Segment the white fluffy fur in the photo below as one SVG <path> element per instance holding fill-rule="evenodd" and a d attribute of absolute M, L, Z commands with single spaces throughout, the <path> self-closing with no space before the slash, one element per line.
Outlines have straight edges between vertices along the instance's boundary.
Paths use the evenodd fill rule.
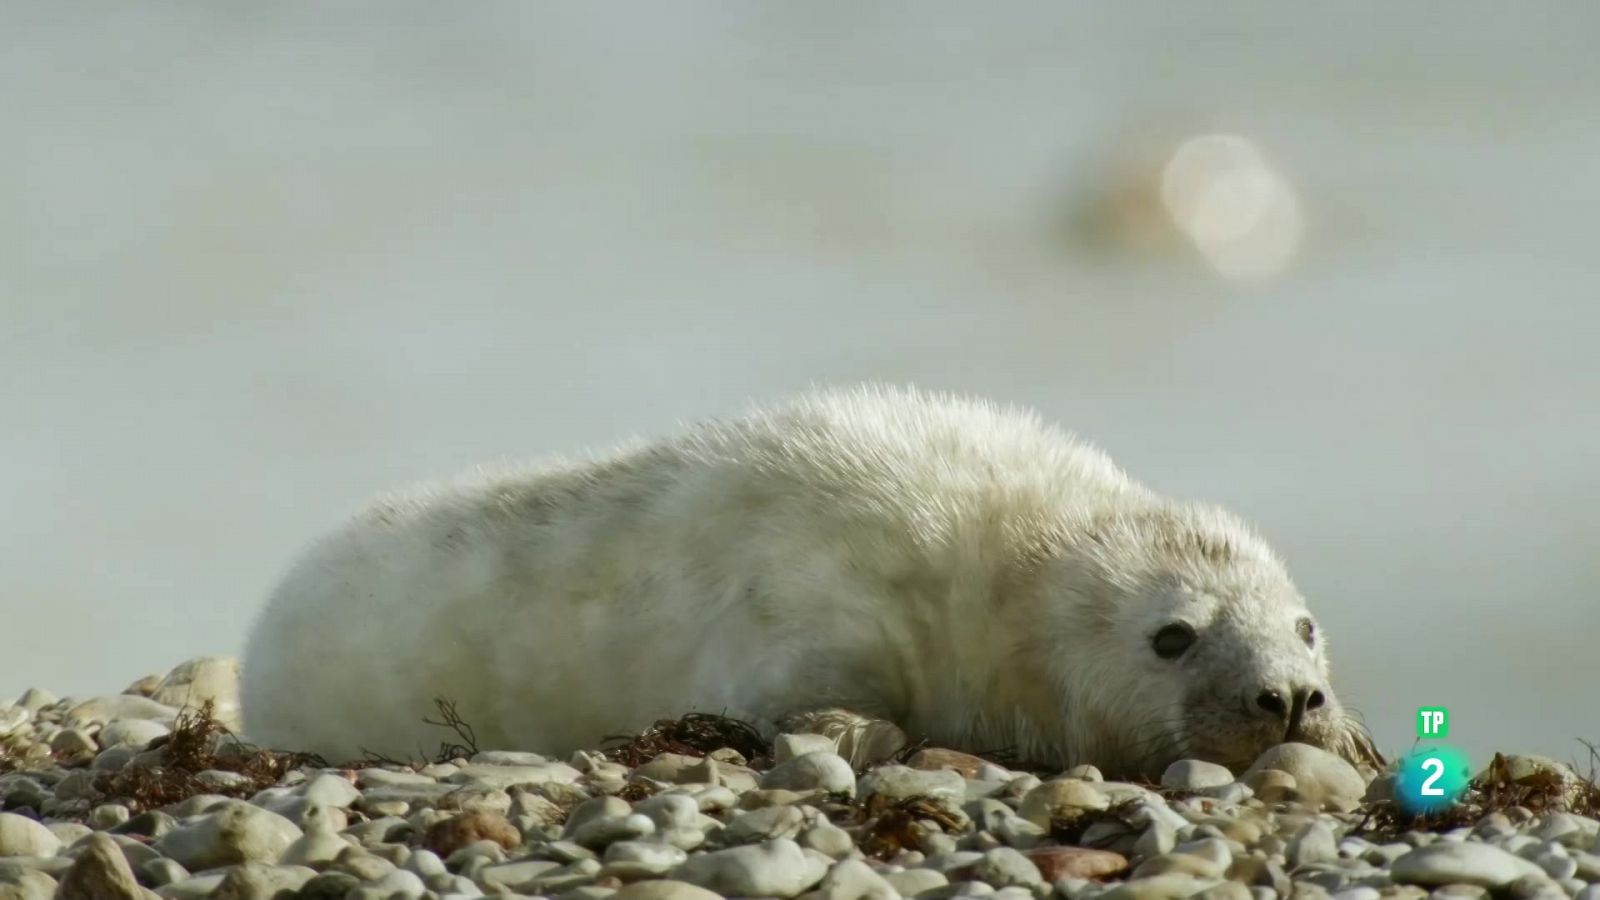
<path fill-rule="evenodd" d="M 449 736 L 422 721 L 440 695 L 456 701 L 483 745 L 564 753 L 693 709 L 748 717 L 768 728 L 786 714 L 839 706 L 895 721 L 914 737 L 975 751 L 1010 747 L 1030 758 L 1144 771 L 1186 751 L 1235 763 L 1262 741 L 1245 705 L 1263 686 L 1326 682 L 1321 641 L 1310 649 L 1293 633 L 1304 606 L 1273 554 L 1244 525 L 1214 508 L 1171 504 L 1131 481 L 1106 457 L 1026 414 L 984 403 L 892 389 L 824 393 L 585 462 L 552 462 L 474 477 L 384 500 L 309 550 L 278 587 L 250 636 L 242 675 L 245 732 L 263 743 L 348 759 L 363 750 L 411 756 Z M 1199 627 L 1202 639 L 1185 661 L 1161 660 L 1150 651 L 1150 633 L 1175 616 Z"/>

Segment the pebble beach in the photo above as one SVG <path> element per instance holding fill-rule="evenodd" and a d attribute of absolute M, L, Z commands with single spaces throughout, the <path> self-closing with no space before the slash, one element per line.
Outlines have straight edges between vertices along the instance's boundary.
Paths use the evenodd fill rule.
<path fill-rule="evenodd" d="M 696 739 L 666 729 L 559 760 L 515 748 L 476 747 L 469 724 L 442 728 L 440 752 L 432 760 L 327 760 L 253 746 L 238 732 L 237 661 L 203 656 L 104 696 L 66 699 L 36 687 L 0 708 L 0 900 L 199 900 L 395 900 L 399 898 L 543 897 L 555 900 L 707 900 L 717 896 L 855 900 L 980 897 L 996 900 L 1156 900 L 1191 897 L 1225 900 L 1600 899 L 1600 831 L 1594 782 L 1565 765 L 1542 757 L 1501 755 L 1475 779 L 1461 807 L 1428 820 L 1408 820 L 1392 802 L 1393 773 L 1363 770 L 1314 747 L 1288 743 L 1269 750 L 1241 775 L 1198 759 L 1175 762 L 1154 785 L 1109 781 L 1091 765 L 1064 772 L 1030 771 L 940 747 L 914 747 L 886 763 L 858 772 L 819 734 L 778 735 L 770 744 L 731 728 L 724 747 L 704 728 Z"/>

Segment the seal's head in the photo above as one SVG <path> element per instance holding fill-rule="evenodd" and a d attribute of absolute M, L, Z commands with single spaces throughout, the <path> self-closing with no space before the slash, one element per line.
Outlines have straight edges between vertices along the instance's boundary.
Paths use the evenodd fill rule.
<path fill-rule="evenodd" d="M 1342 707 L 1330 685 L 1325 639 L 1281 561 L 1245 524 L 1217 508 L 1201 506 L 1159 506 L 1100 518 L 1081 530 L 1059 562 L 1048 589 L 1067 594 L 1074 627 L 1092 636 L 1054 664 L 1056 684 L 1068 685 L 1068 716 L 1089 714 L 1102 738 L 1096 756 L 1122 761 L 1124 770 L 1156 778 L 1174 759 L 1195 758 L 1221 763 L 1238 773 L 1271 745 L 1291 741 L 1319 746 L 1356 763 L 1382 764 L 1362 724 Z"/>

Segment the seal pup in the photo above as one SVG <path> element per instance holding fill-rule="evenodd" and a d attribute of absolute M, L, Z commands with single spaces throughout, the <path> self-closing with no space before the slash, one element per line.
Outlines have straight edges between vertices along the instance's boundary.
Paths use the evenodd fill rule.
<path fill-rule="evenodd" d="M 727 713 L 776 732 L 780 722 L 838 711 L 889 722 L 938 745 L 975 752 L 1007 748 L 1026 760 L 1063 767 L 1090 762 L 1110 774 L 1156 776 L 1176 758 L 1202 758 L 1241 771 L 1267 746 L 1290 740 L 1318 745 L 1355 762 L 1378 758 L 1362 726 L 1342 708 L 1329 684 L 1325 639 L 1277 555 L 1242 521 L 1214 506 L 1167 500 L 1133 481 L 1104 455 L 1024 411 L 916 390 L 867 387 L 824 392 L 595 458 L 489 471 L 386 498 L 310 548 L 274 591 L 247 641 L 241 687 L 245 732 L 256 742 L 348 760 L 364 751 L 411 756 L 441 735 L 423 720 L 444 696 L 476 730 L 480 745 L 564 755 L 690 710 Z"/>

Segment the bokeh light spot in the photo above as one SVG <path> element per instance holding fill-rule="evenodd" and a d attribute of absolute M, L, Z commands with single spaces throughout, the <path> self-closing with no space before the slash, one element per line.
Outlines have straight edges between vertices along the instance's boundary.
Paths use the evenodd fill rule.
<path fill-rule="evenodd" d="M 1160 189 L 1161 202 L 1177 230 L 1187 237 L 1211 267 L 1221 275 L 1234 280 L 1262 280 L 1281 273 L 1296 256 L 1304 229 L 1300 200 L 1286 178 L 1269 164 L 1252 142 L 1238 135 L 1210 134 L 1188 138 L 1177 147 L 1163 168 Z"/>

